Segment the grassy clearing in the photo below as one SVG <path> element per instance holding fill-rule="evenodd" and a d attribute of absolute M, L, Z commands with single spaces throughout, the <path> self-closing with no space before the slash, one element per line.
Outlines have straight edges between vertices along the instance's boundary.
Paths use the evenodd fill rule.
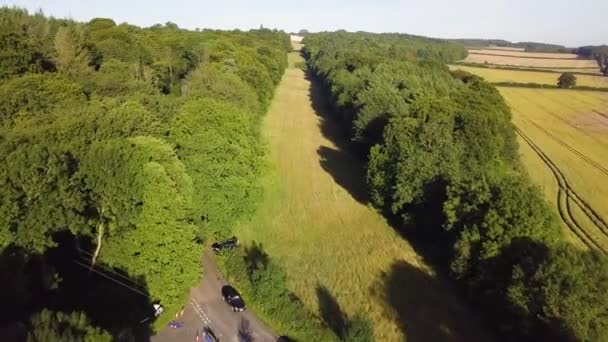
<path fill-rule="evenodd" d="M 565 213 L 565 227 L 574 224 L 584 230 L 583 239 L 593 240 L 591 244 L 608 251 L 608 226 L 602 223 L 608 221 L 608 153 L 608 94 L 599 92 L 563 91 L 555 90 L 514 88 L 500 87 L 500 91 L 513 111 L 513 123 L 539 148 L 561 173 L 571 189 L 562 190 L 562 199 L 558 199 L 558 182 L 556 176 L 536 152 L 520 137 L 520 143 L 523 161 L 534 181 L 543 187 L 548 199 Z M 568 228 L 572 240 L 582 240 Z"/>
<path fill-rule="evenodd" d="M 506 65 L 512 66 L 531 67 L 558 68 L 588 68 L 591 70 L 599 69 L 596 60 L 572 59 L 556 59 L 530 58 L 520 57 L 504 56 L 484 54 L 478 54 L 470 53 L 464 61 L 464 62 L 471 63 L 485 64 Z"/>
<path fill-rule="evenodd" d="M 556 73 L 547 72 L 521 71 L 472 67 L 457 65 L 451 65 L 449 68 L 453 70 L 458 69 L 463 70 L 480 76 L 490 82 L 502 82 L 525 83 L 532 83 L 556 85 L 560 74 Z M 580 75 L 576 75 L 578 86 L 604 87 L 608 87 L 608 77 L 600 76 Z"/>
<path fill-rule="evenodd" d="M 339 148 L 344 141 L 338 126 L 318 115 L 313 106 L 310 83 L 301 69 L 290 67 L 284 76 L 264 125 L 264 130 L 269 146 L 272 169 L 266 183 L 266 196 L 254 218 L 235 227 L 235 233 L 244 241 L 257 241 L 287 274 L 289 286 L 309 309 L 323 318 L 327 317 L 328 302 L 332 302 L 350 317 L 360 314 L 372 322 L 376 341 L 487 341 L 492 339 L 467 309 L 454 292 L 388 224 L 382 216 L 366 204 L 362 162 L 345 150 Z M 302 59 L 293 52 L 290 56 L 290 64 Z"/>

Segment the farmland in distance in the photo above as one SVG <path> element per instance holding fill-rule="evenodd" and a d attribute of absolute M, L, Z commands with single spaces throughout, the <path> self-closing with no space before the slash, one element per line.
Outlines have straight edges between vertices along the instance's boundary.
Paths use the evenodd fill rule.
<path fill-rule="evenodd" d="M 491 68 L 473 67 L 461 65 L 450 65 L 451 70 L 460 69 L 482 77 L 489 82 L 533 83 L 551 85 L 556 85 L 559 77 L 561 73 L 556 72 L 526 71 L 520 71 Z M 576 75 L 578 86 L 603 87 L 608 87 L 608 77 L 605 77 L 598 74 L 597 76 L 585 75 Z"/>
<path fill-rule="evenodd" d="M 608 252 L 608 164 L 608 93 L 569 90 L 498 87 L 513 112 L 513 122 L 517 130 L 523 164 L 534 181 L 542 187 L 547 198 L 555 207 L 570 238 L 575 244 Z"/>

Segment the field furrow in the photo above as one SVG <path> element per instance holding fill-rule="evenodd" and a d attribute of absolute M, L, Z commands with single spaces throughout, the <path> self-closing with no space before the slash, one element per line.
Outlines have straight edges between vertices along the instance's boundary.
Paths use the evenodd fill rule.
<path fill-rule="evenodd" d="M 520 129 L 516 127 L 516 132 L 534 151 L 543 161 L 553 174 L 558 183 L 559 188 L 557 196 L 558 212 L 562 220 L 568 227 L 587 247 L 596 249 L 608 255 L 608 250 L 603 247 L 578 223 L 576 217 L 572 213 L 571 203 L 574 202 L 576 206 L 583 210 L 589 219 L 593 220 L 599 230 L 608 238 L 608 224 L 596 215 L 595 211 L 572 189 L 561 171 L 541 149 L 524 133 Z"/>

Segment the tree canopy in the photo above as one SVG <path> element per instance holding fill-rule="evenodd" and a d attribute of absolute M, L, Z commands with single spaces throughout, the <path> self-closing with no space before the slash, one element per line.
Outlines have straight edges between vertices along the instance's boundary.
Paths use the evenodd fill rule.
<path fill-rule="evenodd" d="M 488 312 L 498 331 L 508 339 L 597 341 L 608 339 L 605 327 L 608 306 L 600 293 L 608 284 L 603 269 L 607 269 L 607 260 L 591 251 L 580 251 L 565 241 L 558 221 L 536 186 L 532 185 L 520 163 L 510 109 L 494 87 L 476 76 L 449 71 L 444 64 L 464 57 L 466 52 L 462 46 L 454 42 L 407 35 L 336 32 L 312 34 L 305 37 L 305 53 L 310 70 L 328 94 L 335 118 L 351 136 L 352 144 L 366 157 L 368 188 L 372 202 L 399 223 L 398 228 L 422 241 L 432 250 L 475 305 Z M 582 272 L 595 272 L 588 282 L 581 276 Z"/>
<path fill-rule="evenodd" d="M 286 53 L 290 48 L 288 34 L 264 29 L 247 31 L 187 31 L 171 23 L 142 28 L 99 17 L 85 23 L 49 18 L 40 13 L 31 15 L 25 10 L 1 7 L 0 12 L 0 158 L 0 257 L 20 266 L 26 273 L 11 286 L 16 298 L 25 298 L 15 315 L 0 319 L 0 326 L 18 332 L 30 323 L 33 327 L 27 339 L 34 341 L 67 340 L 142 339 L 145 324 L 135 324 L 149 314 L 152 303 L 161 303 L 167 313 L 157 320 L 156 327 L 162 326 L 182 306 L 189 288 L 196 284 L 200 276 L 201 241 L 213 235 L 227 235 L 233 222 L 250 211 L 259 191 L 256 181 L 260 171 L 261 145 L 258 126 L 287 64 Z M 87 290 L 105 292 L 124 291 L 126 297 L 113 296 L 123 302 L 122 315 L 111 312 L 112 300 L 91 300 Z M 77 266 L 74 261 L 89 265 L 91 272 Z M 116 283 L 106 280 L 97 273 L 116 279 Z"/>

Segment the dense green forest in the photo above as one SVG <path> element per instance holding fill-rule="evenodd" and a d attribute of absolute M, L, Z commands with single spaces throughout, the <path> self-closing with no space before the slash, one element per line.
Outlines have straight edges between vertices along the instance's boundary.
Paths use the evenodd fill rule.
<path fill-rule="evenodd" d="M 0 339 L 39 341 L 64 340 L 145 340 L 156 327 L 163 326 L 184 303 L 188 289 L 199 281 L 201 242 L 208 237 L 227 235 L 234 220 L 250 212 L 261 188 L 255 183 L 262 166 L 258 126 L 287 63 L 286 53 L 290 48 L 288 34 L 264 29 L 248 31 L 185 30 L 172 23 L 142 28 L 101 18 L 82 23 L 45 17 L 41 12 L 32 15 L 21 9 L 0 8 L 0 223 L 0 271 L 2 281 L 0 327 Z M 167 312 L 151 325 L 152 304 L 161 303 Z"/>
<path fill-rule="evenodd" d="M 463 47 L 455 43 L 403 35 L 383 35 L 338 32 L 308 35 L 305 39 L 305 52 L 310 70 L 329 94 L 334 115 L 351 138 L 353 147 L 361 151 L 367 162 L 368 187 L 374 204 L 395 222 L 399 230 L 419 244 L 421 249 L 450 275 L 472 304 L 481 308 L 504 340 L 561 340 L 608 341 L 608 301 L 605 294 L 608 289 L 608 260 L 595 252 L 579 250 L 566 242 L 556 217 L 545 202 L 539 189 L 532 185 L 520 163 L 510 110 L 496 89 L 476 76 L 461 72 L 450 73 L 444 63 L 460 59 L 466 53 Z"/>

